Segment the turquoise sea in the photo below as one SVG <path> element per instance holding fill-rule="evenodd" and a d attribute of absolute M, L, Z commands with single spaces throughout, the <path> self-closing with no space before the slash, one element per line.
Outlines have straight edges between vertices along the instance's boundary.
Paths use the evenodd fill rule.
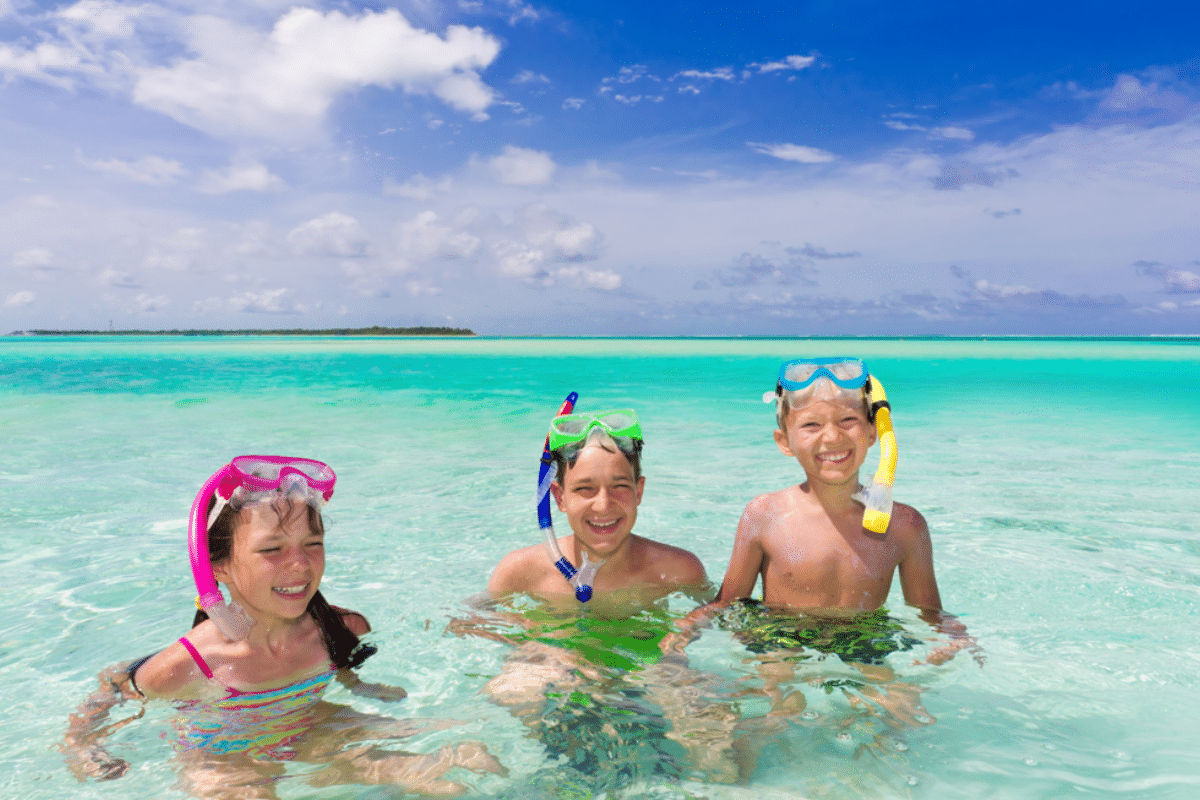
<path fill-rule="evenodd" d="M 329 562 L 322 588 L 331 601 L 366 613 L 381 651 L 362 668 L 363 679 L 402 685 L 410 696 L 398 705 L 359 699 L 337 686 L 328 699 L 401 719 L 436 722 L 396 746 L 421 754 L 464 739 L 483 742 L 511 772 L 507 777 L 460 774 L 472 797 L 529 798 L 1195 798 L 1200 791 L 1200 466 L 1200 340 L 71 338 L 0 338 L 0 715 L 0 796 L 12 798 L 182 798 L 169 731 L 172 708 L 159 704 L 109 738 L 110 749 L 133 765 L 118 781 L 76 783 L 57 749 L 71 712 L 92 689 L 100 668 L 157 650 L 187 631 L 194 593 L 186 555 L 185 518 L 196 489 L 210 473 L 237 453 L 282 453 L 326 460 L 339 474 L 337 493 L 326 512 Z M 754 495 L 798 481 L 801 473 L 772 444 L 772 408 L 762 403 L 780 360 L 799 356 L 860 355 L 888 387 L 899 444 L 897 498 L 920 509 L 930 522 L 942 599 L 985 649 L 983 667 L 964 654 L 941 666 L 915 665 L 939 636 L 901 601 L 897 581 L 888 608 L 920 645 L 888 660 L 899 681 L 916 689 L 931 721 L 911 724 L 853 694 L 854 671 L 833 658 L 801 664 L 789 688 L 807 696 L 806 713 L 761 725 L 769 706 L 756 660 L 729 632 L 712 628 L 689 648 L 690 668 L 707 677 L 704 702 L 731 712 L 730 727 L 757 749 L 757 765 L 744 785 L 724 784 L 695 771 L 665 777 L 654 762 L 662 750 L 640 746 L 669 727 L 645 694 L 616 727 L 602 702 L 573 729 L 608 767 L 568 765 L 523 722 L 479 690 L 505 666 L 506 643 L 448 632 L 504 552 L 538 541 L 532 501 L 537 457 L 548 421 L 569 390 L 580 392 L 580 410 L 633 406 L 643 419 L 647 484 L 637 532 L 696 552 L 719 584 L 742 507 Z M 300 765 L 276 786 L 279 797 L 397 798 L 389 787 L 311 787 Z M 683 614 L 693 605 L 675 596 L 666 614 Z M 582 673 L 580 691 L 599 698 L 612 687 L 589 687 Z"/>

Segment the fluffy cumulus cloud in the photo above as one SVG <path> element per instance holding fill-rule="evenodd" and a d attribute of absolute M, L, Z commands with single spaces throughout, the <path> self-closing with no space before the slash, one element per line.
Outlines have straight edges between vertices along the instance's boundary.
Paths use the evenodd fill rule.
<path fill-rule="evenodd" d="M 432 210 L 425 211 L 400 226 L 398 243 L 401 255 L 406 259 L 419 262 L 437 259 L 455 260 L 469 258 L 478 250 L 482 240 L 467 229 L 475 215 L 474 210 L 469 209 L 457 215 L 457 219 L 443 220 Z"/>
<path fill-rule="evenodd" d="M 501 154 L 490 159 L 488 163 L 492 175 L 502 184 L 518 186 L 534 186 L 549 183 L 557 166 L 548 153 L 510 145 L 505 147 Z"/>
<path fill-rule="evenodd" d="M 331 212 L 298 225 L 287 234 L 287 242 L 297 255 L 327 256 L 334 257 L 359 257 L 367 255 L 370 250 L 370 241 L 364 228 L 356 219 L 338 211 Z"/>
<path fill-rule="evenodd" d="M 275 21 L 269 30 L 237 20 L 204 13 L 178 17 L 170 7 L 129 6 L 103 0 L 85 0 L 41 19 L 40 44 L 0 43 L 0 74 L 37 79 L 70 88 L 85 81 L 107 90 L 130 93 L 135 102 L 214 135 L 293 141 L 314 135 L 337 97 L 372 86 L 432 96 L 477 120 L 484 120 L 496 95 L 479 74 L 497 57 L 501 41 L 481 28 L 452 24 L 442 34 L 414 27 L 396 8 L 352 14 L 294 6 Z M 163 44 L 184 49 L 183 55 L 163 64 L 151 54 L 163 52 Z M 130 167 L 134 173 L 153 174 L 149 163 Z M 139 17 L 152 18 L 144 34 L 139 27 Z"/>

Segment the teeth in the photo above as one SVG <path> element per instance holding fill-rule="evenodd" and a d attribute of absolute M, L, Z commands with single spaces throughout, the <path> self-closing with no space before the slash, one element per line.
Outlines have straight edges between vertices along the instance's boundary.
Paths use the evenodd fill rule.
<path fill-rule="evenodd" d="M 307 588 L 307 584 L 293 587 L 278 587 L 273 590 L 281 594 L 292 595 L 299 595 L 304 593 Z"/>

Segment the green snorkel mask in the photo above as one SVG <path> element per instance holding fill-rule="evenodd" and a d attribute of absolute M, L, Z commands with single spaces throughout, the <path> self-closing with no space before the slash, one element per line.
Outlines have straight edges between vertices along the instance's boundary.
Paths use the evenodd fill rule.
<path fill-rule="evenodd" d="M 616 409 L 593 413 L 575 413 L 556 417 L 551 424 L 549 434 L 549 448 L 551 452 L 568 445 L 586 442 L 592 430 L 598 427 L 605 431 L 624 450 L 635 450 L 642 440 L 642 432 L 636 413 L 630 409 Z"/>

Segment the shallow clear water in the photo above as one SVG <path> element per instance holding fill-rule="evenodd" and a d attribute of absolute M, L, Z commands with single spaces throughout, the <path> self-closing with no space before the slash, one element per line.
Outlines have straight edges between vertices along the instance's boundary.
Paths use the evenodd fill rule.
<path fill-rule="evenodd" d="M 181 796 L 166 725 L 171 709 L 158 706 L 111 738 L 112 749 L 134 765 L 129 775 L 108 783 L 76 784 L 54 747 L 101 667 L 159 649 L 186 630 L 194 594 L 186 559 L 185 515 L 198 485 L 233 454 L 271 451 L 320 458 L 338 470 L 339 486 L 326 514 L 330 535 L 325 595 L 370 616 L 381 652 L 363 668 L 364 679 L 404 685 L 410 698 L 396 705 L 360 700 L 337 688 L 328 699 L 407 719 L 460 721 L 402 742 L 415 753 L 465 739 L 481 740 L 512 771 L 508 778 L 459 775 L 480 797 L 608 797 L 1051 798 L 1073 795 L 1187 799 L 1200 794 L 1200 726 L 1191 710 L 1200 695 L 1200 524 L 1198 520 L 1200 343 L 1119 341 L 300 339 L 30 339 L 0 338 L 0 666 L 7 701 L 0 710 L 0 795 L 21 798 Z M 645 427 L 647 487 L 638 532 L 694 551 L 719 583 L 742 507 L 754 495 L 799 480 L 799 466 L 780 455 L 771 440 L 772 410 L 761 402 L 780 360 L 800 355 L 861 355 L 886 384 L 900 442 L 897 497 L 923 511 L 933 532 L 940 593 L 987 651 L 983 669 L 963 655 L 940 667 L 911 665 L 928 647 L 891 657 L 899 680 L 917 687 L 933 724 L 904 725 L 882 710 L 867 713 L 827 681 L 855 676 L 833 659 L 803 668 L 791 688 L 805 692 L 809 708 L 780 726 L 743 725 L 759 756 L 749 787 L 658 777 L 649 763 L 623 773 L 561 772 L 521 721 L 479 692 L 505 666 L 506 645 L 445 632 L 504 552 L 537 541 L 532 499 L 536 457 L 547 422 L 568 390 L 581 392 L 580 409 L 633 405 Z M 711 677 L 710 699 L 753 721 L 769 709 L 754 659 L 731 635 L 713 629 L 688 649 L 693 668 Z M 278 789 L 282 797 L 390 797 L 398 793 L 376 787 L 310 788 L 299 770 Z M 932 641 L 937 635 L 900 601 L 898 583 L 888 607 L 915 637 Z M 651 739 L 663 720 L 634 715 L 631 730 Z"/>

